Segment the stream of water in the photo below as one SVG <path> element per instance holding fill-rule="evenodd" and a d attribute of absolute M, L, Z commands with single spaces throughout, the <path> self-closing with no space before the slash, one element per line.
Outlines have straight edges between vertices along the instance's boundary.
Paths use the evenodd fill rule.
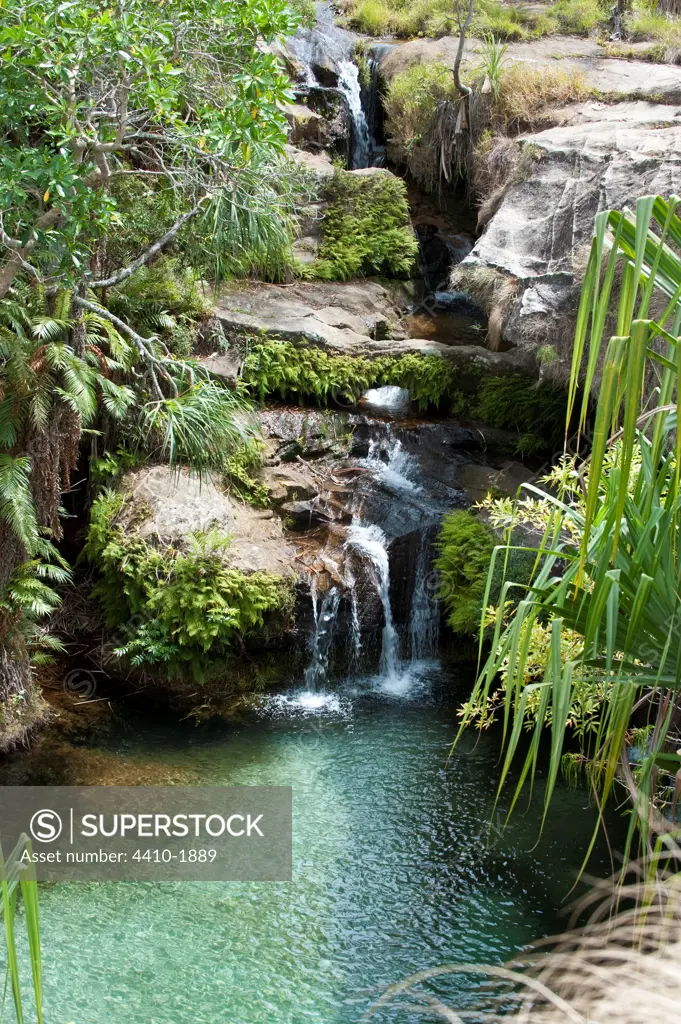
<path fill-rule="evenodd" d="M 108 750 L 144 783 L 150 764 L 190 774 L 200 784 L 285 784 L 294 787 L 294 875 L 292 883 L 71 884 L 46 886 L 41 892 L 47 1020 L 55 1024 L 217 1024 L 354 1024 L 384 987 L 422 968 L 453 962 L 501 963 L 528 942 L 563 926 L 558 911 L 572 885 L 595 819 L 585 793 L 561 787 L 539 845 L 541 778 L 532 810 L 520 810 L 505 834 L 500 829 L 508 801 L 494 811 L 499 745 L 495 733 L 469 740 L 447 761 L 456 725 L 455 705 L 471 685 L 469 673 L 456 678 L 428 662 L 411 666 L 398 690 L 388 678 L 343 679 L 315 708 L 273 698 L 242 725 L 205 725 L 122 718 Z M 443 1000 L 474 1000 L 479 979 L 451 978 L 434 981 L 429 990 Z M 424 1020 L 394 1007 L 375 1018 L 381 1024 Z M 600 850 L 591 869 L 604 874 L 608 867 Z"/>

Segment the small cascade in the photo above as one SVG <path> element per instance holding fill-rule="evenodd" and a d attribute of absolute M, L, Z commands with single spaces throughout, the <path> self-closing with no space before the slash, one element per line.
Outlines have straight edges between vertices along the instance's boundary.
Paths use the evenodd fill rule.
<path fill-rule="evenodd" d="M 380 674 L 383 678 L 392 679 L 397 676 L 399 638 L 394 624 L 390 599 L 390 577 L 386 535 L 376 524 L 368 525 L 353 524 L 348 531 L 347 544 L 367 558 L 373 571 L 374 582 L 383 608 L 384 620 L 380 665 Z"/>
<path fill-rule="evenodd" d="M 359 605 L 356 581 L 354 574 L 350 568 L 346 566 L 345 581 L 348 587 L 350 599 L 352 632 L 350 639 L 350 663 L 351 671 L 356 674 L 359 671 L 361 663 L 362 640 L 361 633 L 361 624 L 359 614 Z"/>
<path fill-rule="evenodd" d="M 432 576 L 429 572 L 429 551 L 430 547 L 428 531 L 423 531 L 417 559 L 410 625 L 411 647 L 411 662 L 427 660 L 436 657 L 438 652 L 440 612 L 437 590 L 428 584 L 432 582 Z"/>
<path fill-rule="evenodd" d="M 305 683 L 308 691 L 316 691 L 323 688 L 327 675 L 333 640 L 333 636 L 341 595 L 337 588 L 333 587 L 328 590 L 320 601 L 314 584 L 312 590 L 312 596 L 314 620 L 315 627 L 311 642 L 311 661 L 304 674 Z"/>
<path fill-rule="evenodd" d="M 369 130 L 370 148 L 369 165 L 383 167 L 386 161 L 385 147 L 383 138 L 382 109 L 380 90 L 380 68 L 379 61 L 370 57 L 368 61 L 369 71 L 369 84 L 362 89 L 362 98 Z"/>
<path fill-rule="evenodd" d="M 344 60 L 339 63 L 339 88 L 345 97 L 352 122 L 352 150 L 351 169 L 360 169 L 369 167 L 371 147 L 371 141 L 368 122 L 362 102 L 358 68 L 351 60 Z"/>
<path fill-rule="evenodd" d="M 370 470 L 375 480 L 385 488 L 397 494 L 420 491 L 420 487 L 412 478 L 416 474 L 418 467 L 416 458 L 405 450 L 400 439 L 393 436 L 389 425 L 384 435 L 371 440 L 367 456 L 363 461 L 363 465 Z"/>

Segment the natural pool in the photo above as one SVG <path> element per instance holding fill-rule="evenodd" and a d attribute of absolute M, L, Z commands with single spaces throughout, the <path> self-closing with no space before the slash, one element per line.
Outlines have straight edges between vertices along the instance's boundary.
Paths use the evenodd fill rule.
<path fill-rule="evenodd" d="M 238 725 L 152 724 L 148 719 L 121 720 L 108 752 L 132 764 L 151 763 L 189 770 L 199 784 L 291 784 L 294 792 L 294 879 L 292 883 L 83 884 L 43 886 L 41 893 L 46 1019 L 52 1024 L 208 1024 L 226 1020 L 235 1024 L 349 1024 L 356 1021 L 385 987 L 419 969 L 451 962 L 502 962 L 524 945 L 565 925 L 560 910 L 573 883 L 595 820 L 585 793 L 561 787 L 539 844 L 540 799 L 517 815 L 503 835 L 499 828 L 507 801 L 493 814 L 500 739 L 494 733 L 468 739 L 446 763 L 456 724 L 456 703 L 468 690 L 471 678 L 453 679 L 433 663 L 412 666 L 391 683 L 346 681 L 327 700 L 271 699 L 251 721 Z M 429 990 L 443 999 L 473 993 L 480 980 L 460 977 L 434 981 Z M 423 1021 L 431 1018 L 393 1009 L 376 1016 L 377 1021 Z M 601 849 L 590 868 L 605 875 L 611 868 Z"/>

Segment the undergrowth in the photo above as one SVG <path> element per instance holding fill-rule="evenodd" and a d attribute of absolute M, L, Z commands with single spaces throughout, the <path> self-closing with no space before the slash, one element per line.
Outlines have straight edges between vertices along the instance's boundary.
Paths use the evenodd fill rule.
<path fill-rule="evenodd" d="M 611 16 L 609 5 L 598 0 L 560 0 L 542 10 L 511 6 L 497 0 L 477 0 L 470 36 L 480 38 L 489 32 L 499 39 L 510 41 L 522 41 L 559 33 L 586 35 L 596 32 L 605 33 Z M 420 36 L 438 37 L 458 34 L 458 24 L 455 7 L 450 0 L 349 0 L 349 19 L 351 24 L 367 34 L 376 36 L 390 34 L 405 38 Z"/>
<path fill-rule="evenodd" d="M 554 448 L 561 439 L 565 420 L 566 398 L 564 390 L 546 385 L 538 386 L 532 379 L 518 374 L 502 377 L 483 376 L 473 368 L 468 376 L 478 378 L 474 390 L 460 388 L 460 371 L 452 362 L 439 356 L 409 353 L 399 357 L 387 356 L 371 359 L 360 356 L 335 355 L 315 347 L 274 340 L 253 342 L 243 362 L 242 381 L 261 403 L 269 396 L 310 400 L 323 407 L 333 402 L 342 406 L 354 405 L 365 391 L 372 387 L 391 385 L 406 388 L 421 412 L 431 409 L 482 421 L 491 426 L 516 431 L 518 435 L 516 449 L 521 455 Z"/>
<path fill-rule="evenodd" d="M 85 550 L 86 557 L 101 575 L 93 591 L 104 612 L 108 627 L 115 628 L 122 641 L 116 653 L 135 666 L 164 665 L 170 678 L 188 673 L 198 682 L 203 682 L 206 667 L 254 630 L 263 626 L 268 612 L 290 613 L 292 598 L 291 585 L 281 577 L 265 572 L 246 574 L 230 566 L 224 558 L 230 540 L 216 531 L 189 536 L 187 551 L 168 546 L 154 546 L 143 539 L 126 535 L 119 521 L 122 514 L 144 518 L 145 509 L 135 509 L 135 499 L 107 489 L 93 502 Z"/>
<path fill-rule="evenodd" d="M 408 276 L 413 269 L 418 251 L 418 243 L 411 225 L 405 185 L 398 177 L 380 172 L 367 175 L 354 175 L 336 167 L 334 175 L 326 188 L 327 210 L 322 223 L 323 239 L 318 259 L 311 272 L 313 276 L 326 280 L 346 280 L 372 274 L 401 277 Z"/>
<path fill-rule="evenodd" d="M 491 559 L 494 547 L 502 542 L 490 525 L 473 510 L 457 510 L 444 517 L 436 544 L 438 555 L 434 564 L 440 575 L 439 597 L 443 604 L 447 624 L 453 632 L 462 635 L 475 636 L 479 633 Z M 530 552 L 511 550 L 506 573 L 523 585 L 531 579 L 534 557 Z M 489 601 L 492 605 L 498 601 L 504 578 L 504 558 L 499 558 L 496 563 L 489 594 Z"/>
<path fill-rule="evenodd" d="M 455 100 L 456 93 L 449 65 L 437 62 L 417 64 L 394 76 L 388 87 L 385 100 L 386 128 L 392 161 L 407 167 L 416 180 L 431 190 L 436 186 L 442 174 L 441 140 L 438 131 L 438 115 L 444 103 Z M 522 62 L 513 63 L 507 60 L 500 69 L 493 92 L 487 96 L 477 95 L 473 105 L 473 135 L 477 150 L 495 136 L 510 136 L 533 129 L 545 123 L 552 109 L 585 100 L 594 93 L 582 72 L 544 66 L 537 68 Z M 484 72 L 483 65 L 476 65 L 465 72 L 464 76 L 470 85 L 481 85 Z"/>
<path fill-rule="evenodd" d="M 488 524 L 468 511 L 457 510 L 444 517 L 437 542 L 438 555 L 434 564 L 440 575 L 440 599 L 443 603 L 447 624 L 456 634 L 475 635 L 478 631 L 490 561 L 496 541 L 494 533 Z"/>
<path fill-rule="evenodd" d="M 441 62 L 416 64 L 395 76 L 390 82 L 385 97 L 386 132 L 388 137 L 390 157 L 394 162 L 407 167 L 416 180 L 431 188 L 435 186 L 440 176 L 440 169 L 437 149 L 433 144 L 432 136 L 438 105 L 445 101 L 453 101 L 457 95 L 450 67 Z"/>

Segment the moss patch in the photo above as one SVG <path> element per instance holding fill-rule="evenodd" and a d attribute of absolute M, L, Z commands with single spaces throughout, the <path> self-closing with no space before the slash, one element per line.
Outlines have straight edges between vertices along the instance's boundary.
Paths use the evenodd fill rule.
<path fill-rule="evenodd" d="M 248 575 L 228 565 L 224 557 L 229 538 L 210 533 L 189 537 L 187 552 L 168 546 L 153 546 L 144 540 L 127 536 L 118 521 L 125 509 L 126 517 L 145 518 L 145 508 L 134 509 L 134 499 L 107 490 L 93 502 L 85 555 L 102 576 L 93 591 L 104 612 L 108 626 L 115 629 L 122 640 L 117 653 L 135 667 L 163 665 L 170 677 L 188 674 L 201 683 L 207 667 L 255 629 L 262 628 L 269 613 L 287 614 L 292 604 L 291 584 L 281 577 L 260 571 Z"/>
<path fill-rule="evenodd" d="M 434 564 L 440 575 L 440 598 L 444 606 L 447 624 L 456 634 L 474 635 L 478 632 L 482 613 L 482 605 L 491 557 L 496 541 L 495 535 L 489 525 L 468 511 L 454 511 L 444 518 L 437 542 L 439 554 Z"/>
<path fill-rule="evenodd" d="M 460 368 L 445 358 L 435 355 L 406 354 L 399 357 L 387 356 L 371 359 L 359 356 L 335 355 L 312 346 L 272 340 L 252 344 L 243 362 L 242 377 L 243 384 L 263 403 L 269 396 L 310 400 L 323 407 L 333 402 L 346 406 L 356 403 L 363 393 L 371 387 L 395 385 L 405 388 L 421 411 L 434 410 L 482 421 L 492 426 L 518 431 L 517 451 L 522 454 L 553 449 L 563 436 L 566 406 L 566 392 L 561 388 L 537 384 L 533 379 L 519 374 L 502 377 L 487 376 L 477 369 L 466 375 L 465 390 L 462 385 L 463 375 Z"/>
<path fill-rule="evenodd" d="M 401 180 L 390 174 L 378 173 L 359 175 L 337 169 L 326 188 L 326 199 L 329 205 L 322 224 L 323 238 L 318 260 L 312 271 L 313 276 L 326 280 L 345 280 L 375 274 L 393 277 L 406 277 L 413 270 L 418 249 L 418 242 L 411 226 L 405 186 Z"/>

